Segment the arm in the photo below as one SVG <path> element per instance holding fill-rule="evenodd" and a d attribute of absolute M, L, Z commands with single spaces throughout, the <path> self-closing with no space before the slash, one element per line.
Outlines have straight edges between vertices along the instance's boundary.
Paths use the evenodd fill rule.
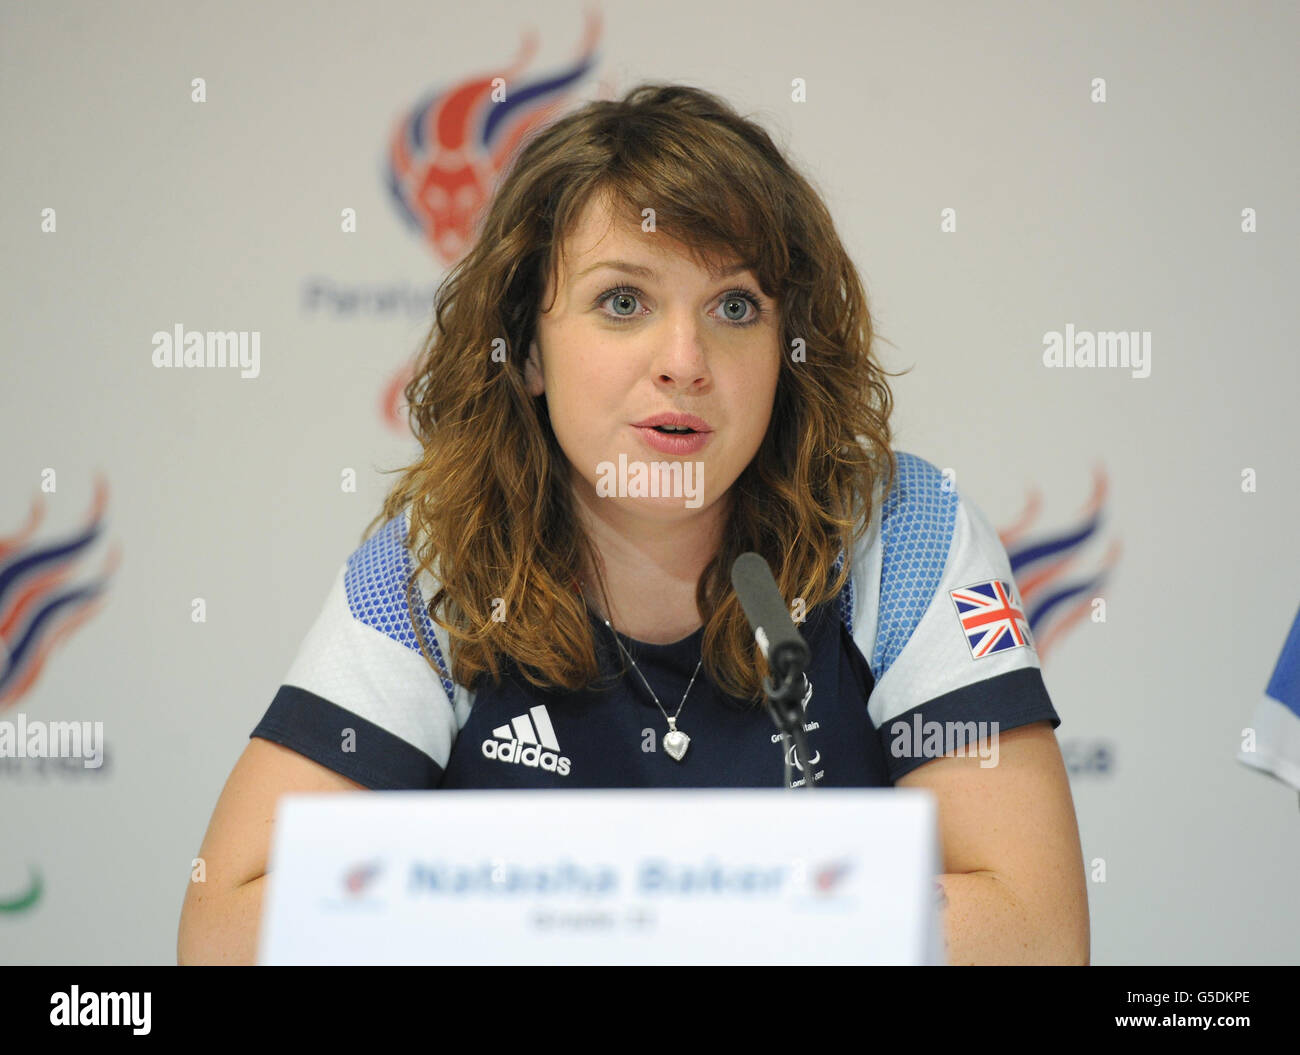
<path fill-rule="evenodd" d="M 997 765 L 981 769 L 979 754 L 934 759 L 901 777 L 895 786 L 929 788 L 937 797 L 944 875 L 938 877 L 948 900 L 943 914 L 949 964 L 1088 964 L 1090 954 L 1089 913 L 1080 839 L 1067 775 L 1054 732 L 1044 720 L 999 733 Z"/>
<path fill-rule="evenodd" d="M 254 964 L 256 957 L 261 908 L 275 809 L 281 794 L 341 790 L 365 790 L 363 786 L 279 744 L 253 736 L 232 771 L 218 801 L 198 854 L 205 866 L 205 882 L 188 882 L 178 930 L 177 964 Z"/>
<path fill-rule="evenodd" d="M 201 884 L 191 883 L 183 910 L 178 940 L 177 965 L 252 965 L 256 963 L 262 903 L 266 885 L 266 874 L 227 890 L 204 891 Z"/>

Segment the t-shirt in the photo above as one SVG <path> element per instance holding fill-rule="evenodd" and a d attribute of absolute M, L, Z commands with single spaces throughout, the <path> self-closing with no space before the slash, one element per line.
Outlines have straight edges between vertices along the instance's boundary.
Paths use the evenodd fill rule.
<path fill-rule="evenodd" d="M 612 684 L 576 692 L 542 689 L 527 681 L 507 656 L 499 685 L 486 673 L 474 691 L 452 681 L 448 636 L 424 610 L 437 585 L 426 570 L 416 580 L 424 603 L 414 605 L 438 672 L 424 658 L 407 609 L 406 587 L 414 563 L 408 550 L 409 508 L 371 535 L 342 564 L 323 606 L 273 700 L 251 735 L 279 743 L 371 789 L 603 787 L 784 787 L 788 755 L 792 786 L 805 781 L 799 758 L 763 707 L 727 698 L 711 684 L 699 664 L 704 628 L 668 645 L 619 637 L 663 707 L 661 711 L 632 667 Z M 924 458 L 897 450 L 897 473 L 884 500 L 877 482 L 868 529 L 854 549 L 850 580 L 838 597 L 811 610 L 799 628 L 811 651 L 803 719 L 813 778 L 818 786 L 884 787 L 945 751 L 975 754 L 983 737 L 1039 720 L 1061 723 L 1049 697 L 1005 550 L 981 511 Z M 625 669 L 608 627 L 592 615 L 602 674 Z M 664 751 L 665 711 L 691 740 L 679 761 Z"/>

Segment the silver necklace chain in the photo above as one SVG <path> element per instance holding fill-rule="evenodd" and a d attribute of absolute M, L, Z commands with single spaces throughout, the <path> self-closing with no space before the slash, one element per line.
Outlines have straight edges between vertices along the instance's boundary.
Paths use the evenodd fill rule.
<path fill-rule="evenodd" d="M 676 761 L 681 761 L 690 743 L 690 737 L 677 728 L 676 723 L 695 680 L 702 666 L 702 656 L 674 715 L 669 716 L 652 688 L 627 650 L 622 644 L 610 621 L 606 618 L 604 622 L 613 636 L 616 644 L 638 675 L 668 723 L 669 731 L 663 738 L 664 751 Z"/>

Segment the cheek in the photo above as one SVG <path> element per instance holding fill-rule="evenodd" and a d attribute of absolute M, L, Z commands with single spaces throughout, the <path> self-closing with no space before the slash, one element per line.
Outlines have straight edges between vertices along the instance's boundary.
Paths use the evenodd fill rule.
<path fill-rule="evenodd" d="M 738 392 L 738 405 L 749 408 L 754 417 L 754 426 L 761 434 L 766 428 L 766 423 L 772 411 L 780 374 L 780 362 L 775 353 L 761 368 L 757 367 L 743 375 Z"/>
<path fill-rule="evenodd" d="M 576 466 L 605 456 L 611 433 L 615 426 L 610 420 L 623 404 L 611 385 L 608 373 L 592 358 L 575 355 L 557 364 L 548 379 L 548 402 L 553 430 L 571 460 Z"/>

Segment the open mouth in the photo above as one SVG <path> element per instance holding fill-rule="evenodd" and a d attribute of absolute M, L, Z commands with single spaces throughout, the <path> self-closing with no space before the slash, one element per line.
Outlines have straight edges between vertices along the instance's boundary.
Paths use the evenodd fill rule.
<path fill-rule="evenodd" d="M 654 431 L 660 432 L 666 434 L 693 434 L 697 431 L 689 427 L 679 426 L 661 426 L 651 426 Z"/>

